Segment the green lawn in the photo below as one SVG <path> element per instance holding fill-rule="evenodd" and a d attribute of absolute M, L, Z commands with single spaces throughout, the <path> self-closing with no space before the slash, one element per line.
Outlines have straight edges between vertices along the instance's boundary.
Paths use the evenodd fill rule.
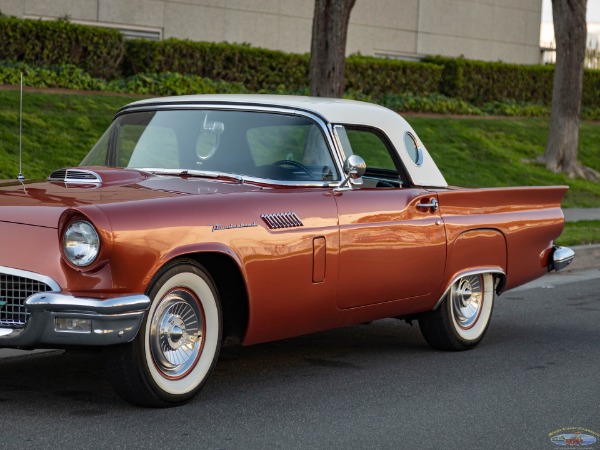
<path fill-rule="evenodd" d="M 600 183 L 569 179 L 562 175 L 550 173 L 543 166 L 533 162 L 537 156 L 543 153 L 547 137 L 547 120 L 538 118 L 480 118 L 428 117 L 410 115 L 406 117 L 434 158 L 450 184 L 470 187 L 568 184 L 571 188 L 562 204 L 567 207 L 600 207 Z M 122 106 L 136 98 L 93 94 L 57 94 L 25 92 L 23 126 L 23 172 L 29 178 L 45 178 L 52 169 L 78 164 L 107 127 L 114 113 Z M 19 92 L 15 91 L 0 91 L 0 179 L 15 178 L 18 173 Z M 600 171 L 600 123 L 584 122 L 581 128 L 580 158 L 583 163 Z"/>
<path fill-rule="evenodd" d="M 565 229 L 557 241 L 558 244 L 567 246 L 600 243 L 600 221 L 579 221 L 577 222 L 567 222 L 565 225 Z"/>
<path fill-rule="evenodd" d="M 433 157 L 449 184 L 469 187 L 535 185 L 569 185 L 570 189 L 563 202 L 564 207 L 600 207 L 600 183 L 583 180 L 570 179 L 561 174 L 555 174 L 546 170 L 544 166 L 534 162 L 537 156 L 543 154 L 548 134 L 548 120 L 539 118 L 512 118 L 508 119 L 486 118 L 458 118 L 409 116 L 407 118 Z M 581 127 L 579 157 L 584 164 L 600 171 L 600 122 L 584 122 Z"/>
<path fill-rule="evenodd" d="M 52 170 L 63 167 L 77 165 L 100 137 L 109 124 L 115 112 L 123 105 L 136 99 L 127 97 L 100 95 L 53 94 L 24 92 L 23 102 L 23 173 L 28 178 L 45 178 Z M 19 122 L 19 91 L 0 91 L 0 179 L 10 179 L 18 176 Z"/>

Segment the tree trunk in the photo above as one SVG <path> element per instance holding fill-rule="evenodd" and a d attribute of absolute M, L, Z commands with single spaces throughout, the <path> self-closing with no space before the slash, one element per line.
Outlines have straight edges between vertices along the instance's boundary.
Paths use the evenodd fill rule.
<path fill-rule="evenodd" d="M 552 6 L 556 45 L 556 61 L 554 74 L 552 102 L 548 142 L 544 156 L 546 167 L 550 170 L 556 172 L 564 172 L 571 177 L 586 176 L 584 168 L 577 161 L 582 90 L 583 90 L 583 73 L 587 34 L 586 19 L 586 6 L 587 0 L 552 0 Z"/>
<path fill-rule="evenodd" d="M 315 7 L 313 21 L 312 38 L 310 62 L 310 95 L 324 97 L 342 97 L 344 90 L 345 54 L 349 17 L 356 0 L 315 0 Z"/>

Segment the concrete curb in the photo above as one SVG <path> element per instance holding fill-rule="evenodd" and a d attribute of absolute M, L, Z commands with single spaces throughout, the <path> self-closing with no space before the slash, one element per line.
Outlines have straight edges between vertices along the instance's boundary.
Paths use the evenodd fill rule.
<path fill-rule="evenodd" d="M 600 208 L 563 208 L 564 217 L 566 222 L 576 222 L 582 220 L 600 220 Z"/>
<path fill-rule="evenodd" d="M 575 257 L 573 263 L 568 268 L 563 270 L 569 271 L 595 269 L 600 269 L 600 244 L 592 244 L 588 245 L 579 245 L 570 247 L 575 253 Z"/>

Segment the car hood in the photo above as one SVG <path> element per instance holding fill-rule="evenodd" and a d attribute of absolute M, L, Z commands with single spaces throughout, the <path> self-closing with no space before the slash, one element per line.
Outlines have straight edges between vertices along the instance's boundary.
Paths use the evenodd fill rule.
<path fill-rule="evenodd" d="M 240 193 L 262 189 L 258 186 L 244 184 L 229 180 L 199 178 L 195 177 L 154 175 L 146 172 L 127 169 L 105 169 L 94 168 L 90 171 L 98 178 L 85 180 L 79 177 L 76 181 L 42 181 L 8 182 L 0 183 L 0 222 L 10 222 L 45 227 L 56 228 L 60 217 L 66 209 L 86 206 L 128 202 L 150 201 L 159 198 L 190 195 L 206 195 Z"/>

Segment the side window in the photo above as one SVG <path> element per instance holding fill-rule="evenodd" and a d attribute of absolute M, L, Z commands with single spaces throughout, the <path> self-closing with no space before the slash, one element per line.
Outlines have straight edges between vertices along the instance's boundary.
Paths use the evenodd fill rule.
<path fill-rule="evenodd" d="M 365 160 L 367 167 L 375 169 L 383 169 L 396 171 L 396 166 L 386 146 L 380 137 L 373 132 L 367 129 L 346 129 L 347 135 L 354 154 L 361 156 Z"/>
<path fill-rule="evenodd" d="M 386 144 L 386 138 L 381 135 L 378 131 L 369 128 L 344 126 L 335 125 L 335 130 L 346 158 L 353 154 L 358 155 L 364 159 L 367 166 L 367 170 L 364 177 L 365 187 L 391 187 L 389 183 L 391 182 L 394 188 L 403 185 L 402 177 L 398 170 L 391 152 L 392 151 L 391 144 Z"/>
<path fill-rule="evenodd" d="M 286 117 L 286 121 L 291 124 L 274 124 L 247 129 L 246 137 L 251 156 L 258 170 L 258 175 L 273 179 L 291 181 L 334 181 L 339 178 L 329 150 L 322 132 L 315 124 L 304 119 Z"/>

